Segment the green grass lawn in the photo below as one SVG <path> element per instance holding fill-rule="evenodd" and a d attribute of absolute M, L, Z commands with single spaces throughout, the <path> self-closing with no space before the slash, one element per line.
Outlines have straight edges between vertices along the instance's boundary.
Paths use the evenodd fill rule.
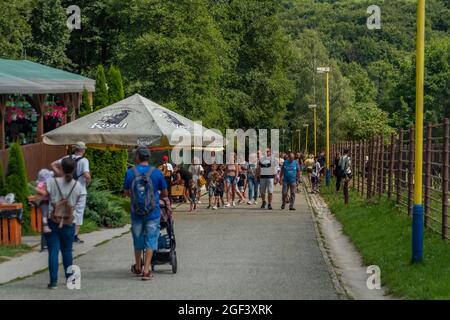
<path fill-rule="evenodd" d="M 0 245 L 0 263 L 8 260 L 8 259 L 4 257 L 13 257 L 19 254 L 25 253 L 32 250 L 32 247 L 31 247 L 27 245 L 23 244 L 19 246 Z"/>
<path fill-rule="evenodd" d="M 440 236 L 430 230 L 426 230 L 424 240 L 424 261 L 416 265 L 411 263 L 411 227 L 412 221 L 403 210 L 396 209 L 394 202 L 390 201 L 383 197 L 379 200 L 377 196 L 368 202 L 362 198 L 354 191 L 350 191 L 350 203 L 347 207 L 343 203 L 343 194 L 334 192 L 332 186 L 322 188 L 321 194 L 328 204 L 331 211 L 343 225 L 344 233 L 349 236 L 361 254 L 366 265 L 378 265 L 381 270 L 382 283 L 387 286 L 387 292 L 397 297 L 412 299 L 450 299 L 450 242 L 442 240 Z"/>

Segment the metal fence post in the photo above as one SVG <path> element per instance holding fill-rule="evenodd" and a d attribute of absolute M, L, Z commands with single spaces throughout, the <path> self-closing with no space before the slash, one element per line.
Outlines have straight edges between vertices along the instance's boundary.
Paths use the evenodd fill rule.
<path fill-rule="evenodd" d="M 430 198 L 431 176 L 431 171 L 432 149 L 432 125 L 430 122 L 427 126 L 426 137 L 425 157 L 424 188 L 424 201 L 425 215 L 424 220 L 425 226 L 429 226 L 430 208 Z"/>
<path fill-rule="evenodd" d="M 443 162 L 442 167 L 443 171 L 442 200 L 442 239 L 449 239 L 448 234 L 448 206 L 449 202 L 448 198 L 449 186 L 449 151 L 450 145 L 449 140 L 450 140 L 449 136 L 450 134 L 449 130 L 450 126 L 449 123 L 449 119 L 444 119 L 443 134 Z"/>

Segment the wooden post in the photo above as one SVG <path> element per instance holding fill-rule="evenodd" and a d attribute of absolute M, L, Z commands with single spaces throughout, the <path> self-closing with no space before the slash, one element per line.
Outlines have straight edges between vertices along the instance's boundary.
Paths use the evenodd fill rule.
<path fill-rule="evenodd" d="M 425 162 L 425 171 L 424 184 L 425 182 L 424 191 L 424 203 L 425 215 L 424 219 L 425 223 L 425 227 L 429 225 L 430 209 L 430 195 L 431 179 L 431 175 L 432 145 L 432 123 L 428 123 L 426 131 Z"/>
<path fill-rule="evenodd" d="M 403 166 L 403 142 L 404 134 L 403 129 L 400 129 L 399 135 L 398 146 L 398 156 L 397 168 L 396 177 L 396 204 L 398 205 L 400 204 L 401 196 L 401 181 Z"/>
<path fill-rule="evenodd" d="M 42 137 L 44 133 L 44 113 L 43 115 L 44 108 L 44 104 L 46 95 L 44 94 L 36 94 L 38 95 L 33 95 L 33 100 L 39 114 L 38 116 L 37 125 L 36 142 L 40 142 L 42 141 Z"/>
<path fill-rule="evenodd" d="M 367 190 L 367 199 L 369 199 L 371 198 L 372 188 L 373 168 L 374 160 L 373 155 L 374 157 L 374 140 L 376 140 L 372 137 L 370 140 L 369 145 L 369 152 L 368 171 Z"/>
<path fill-rule="evenodd" d="M 366 165 L 365 161 L 366 155 L 366 147 L 367 143 L 365 139 L 363 140 L 362 141 L 362 158 L 361 167 L 362 173 L 361 171 L 362 176 L 361 183 L 361 196 L 364 196 L 364 190 L 366 174 Z"/>
<path fill-rule="evenodd" d="M 356 175 L 355 179 L 356 179 L 357 188 L 357 192 L 359 195 L 360 189 L 360 177 L 361 169 L 360 165 L 361 153 L 361 140 L 359 140 L 358 142 L 357 140 L 355 147 L 356 151 L 355 158 L 355 163 L 357 168 L 355 173 Z"/>
<path fill-rule="evenodd" d="M 390 158 L 389 163 L 388 182 L 388 199 L 392 199 L 393 183 L 394 166 L 395 160 L 395 135 L 393 132 L 391 135 Z"/>
<path fill-rule="evenodd" d="M 410 133 L 409 153 L 408 166 L 408 216 L 412 216 L 413 197 L 414 187 L 414 155 L 415 147 L 414 149 L 415 128 L 411 126 Z"/>
<path fill-rule="evenodd" d="M 381 197 L 381 194 L 384 193 L 385 179 L 384 160 L 384 137 L 382 134 L 380 137 L 380 180 L 379 197 Z"/>
<path fill-rule="evenodd" d="M 374 195 L 378 192 L 379 176 L 379 156 L 380 152 L 379 151 L 379 136 L 376 136 L 375 139 L 375 150 L 374 159 L 375 163 L 374 168 L 374 178 L 373 180 L 374 184 L 374 188 L 372 192 L 372 195 Z"/>
<path fill-rule="evenodd" d="M 444 121 L 443 132 L 443 163 L 442 167 L 443 171 L 442 199 L 442 239 L 448 239 L 448 209 L 449 199 L 448 201 L 449 193 L 448 195 L 449 189 L 449 150 L 450 146 L 449 139 L 450 141 L 449 134 L 450 136 L 449 130 L 450 126 L 449 123 L 449 119 L 446 118 Z"/>

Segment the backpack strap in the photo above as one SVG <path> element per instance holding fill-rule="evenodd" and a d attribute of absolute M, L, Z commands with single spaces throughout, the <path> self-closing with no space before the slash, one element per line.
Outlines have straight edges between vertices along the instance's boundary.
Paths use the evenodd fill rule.
<path fill-rule="evenodd" d="M 54 178 L 55 183 L 57 187 L 59 194 L 62 199 L 64 199 L 61 189 L 58 183 L 56 178 Z"/>
<path fill-rule="evenodd" d="M 70 197 L 74 190 L 77 184 L 77 182 L 78 181 L 74 180 L 74 183 L 69 193 L 66 198 L 67 199 Z"/>
<path fill-rule="evenodd" d="M 149 178 L 150 178 L 152 173 L 154 172 L 155 168 L 156 167 L 150 167 L 150 168 L 145 174 L 146 177 Z"/>
<path fill-rule="evenodd" d="M 74 180 L 75 183 L 73 185 L 69 193 L 66 197 L 64 197 L 59 184 L 58 183 L 56 178 L 54 178 L 55 183 L 57 187 L 59 194 L 62 200 L 66 200 L 70 197 L 74 190 L 77 183 L 78 182 Z"/>

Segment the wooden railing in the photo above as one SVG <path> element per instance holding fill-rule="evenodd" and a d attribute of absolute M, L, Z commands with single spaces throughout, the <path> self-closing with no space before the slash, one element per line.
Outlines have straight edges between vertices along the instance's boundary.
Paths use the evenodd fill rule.
<path fill-rule="evenodd" d="M 412 216 L 414 181 L 414 127 L 409 130 L 401 130 L 387 138 L 382 135 L 359 141 L 346 141 L 333 144 L 330 151 L 333 158 L 337 151 L 342 153 L 344 148 L 349 148 L 352 161 L 352 170 L 354 174 L 353 186 L 360 194 L 368 199 L 385 195 L 390 199 L 394 199 L 397 205 L 405 208 L 409 216 Z M 449 182 L 450 131 L 449 119 L 445 119 L 441 124 L 428 124 L 424 137 L 424 163 L 420 164 L 424 166 L 423 188 L 424 192 L 423 202 L 425 211 L 425 226 L 441 234 L 443 239 L 450 240 L 448 212 L 449 202 Z"/>

